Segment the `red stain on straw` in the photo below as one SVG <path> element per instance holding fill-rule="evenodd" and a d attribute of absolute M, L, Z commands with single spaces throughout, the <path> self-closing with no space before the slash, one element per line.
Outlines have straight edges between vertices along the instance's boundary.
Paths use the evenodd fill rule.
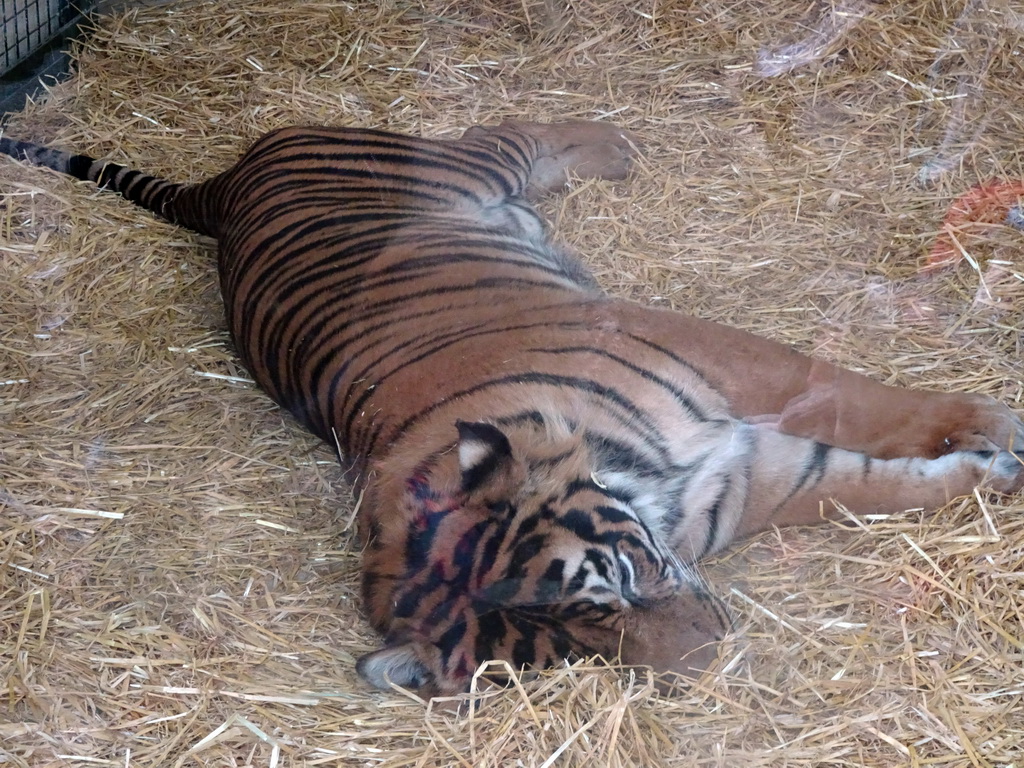
<path fill-rule="evenodd" d="M 1010 211 L 1024 194 L 1024 181 L 1009 182 L 998 180 L 991 180 L 985 183 L 976 185 L 955 200 L 950 206 L 943 221 L 940 233 L 925 261 L 917 271 L 922 274 L 931 273 L 960 261 L 963 254 L 956 242 L 956 234 L 967 223 L 995 224 L 1005 222 Z"/>

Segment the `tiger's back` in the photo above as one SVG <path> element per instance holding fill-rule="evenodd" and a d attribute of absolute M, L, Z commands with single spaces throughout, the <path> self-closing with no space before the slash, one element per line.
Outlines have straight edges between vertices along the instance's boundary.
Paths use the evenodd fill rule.
<path fill-rule="evenodd" d="M 282 129 L 261 139 L 229 173 L 187 193 L 219 201 L 220 274 L 229 324 L 238 349 L 261 385 L 324 439 L 334 443 L 360 468 L 394 442 L 404 425 L 435 403 L 446 384 L 480 383 L 501 364 L 492 360 L 495 337 L 515 332 L 508 309 L 521 313 L 523 331 L 542 329 L 563 307 L 596 296 L 587 273 L 548 243 L 537 215 L 521 197 L 529 177 L 487 143 L 439 142 L 368 131 L 325 129 Z M 456 348 L 466 355 L 455 378 L 443 360 Z"/>

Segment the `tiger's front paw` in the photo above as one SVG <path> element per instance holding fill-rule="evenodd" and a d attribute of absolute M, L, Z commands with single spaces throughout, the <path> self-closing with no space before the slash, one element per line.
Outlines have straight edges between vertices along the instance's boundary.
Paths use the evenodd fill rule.
<path fill-rule="evenodd" d="M 1014 493 L 1024 488 L 1024 422 L 1005 405 L 985 395 L 960 393 L 949 395 L 942 405 L 944 410 L 936 422 L 939 427 L 933 438 L 932 456 L 953 455 L 962 452 L 975 455 L 986 465 L 982 482 L 986 486 L 1005 493 Z"/>
<path fill-rule="evenodd" d="M 1024 458 L 1024 421 L 1005 405 L 986 395 L 961 393 L 950 395 L 942 404 L 944 413 L 935 420 L 939 428 L 934 445 L 934 456 L 957 451 L 1008 451 Z"/>

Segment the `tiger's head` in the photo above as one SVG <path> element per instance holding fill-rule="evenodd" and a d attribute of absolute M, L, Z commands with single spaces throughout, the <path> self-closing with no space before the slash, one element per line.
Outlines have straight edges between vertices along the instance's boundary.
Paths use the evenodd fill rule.
<path fill-rule="evenodd" d="M 569 430 L 523 428 L 507 430 L 483 422 L 457 422 L 458 439 L 452 451 L 424 464 L 405 481 L 399 497 L 401 528 L 371 526 L 364 558 L 364 597 L 374 625 L 384 633 L 385 647 L 359 659 L 356 670 L 371 684 L 384 689 L 392 683 L 438 696 L 467 691 L 474 672 L 483 661 L 499 659 L 517 669 L 553 666 L 581 656 L 621 657 L 628 664 L 655 666 L 655 672 L 701 670 L 715 658 L 713 643 L 728 629 L 725 614 L 680 561 L 643 522 L 624 497 L 601 483 L 584 442 Z M 666 619 L 677 626 L 666 631 Z"/>

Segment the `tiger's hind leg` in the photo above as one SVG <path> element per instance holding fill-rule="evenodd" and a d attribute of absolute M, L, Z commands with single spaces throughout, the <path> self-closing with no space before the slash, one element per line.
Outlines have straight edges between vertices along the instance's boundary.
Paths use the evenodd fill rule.
<path fill-rule="evenodd" d="M 617 326 L 653 347 L 681 356 L 692 371 L 724 396 L 731 416 L 774 426 L 778 431 L 883 459 L 902 457 L 934 458 L 959 451 L 988 451 L 1011 450 L 1024 458 L 1024 421 L 1006 406 L 983 394 L 910 389 L 885 385 L 863 375 L 802 354 L 794 349 L 748 332 L 670 310 L 658 310 L 620 301 L 593 319 L 595 324 L 613 319 Z"/>
<path fill-rule="evenodd" d="M 475 126 L 466 131 L 461 141 L 470 146 L 475 145 L 499 152 L 506 164 L 518 164 L 527 173 L 522 179 L 522 188 L 513 192 L 513 196 L 524 195 L 532 199 L 560 189 L 572 177 L 583 179 L 595 178 L 622 179 L 627 175 L 636 148 L 627 131 L 610 123 L 583 121 L 569 121 L 549 124 L 515 121 L 507 121 L 497 126 Z"/>

